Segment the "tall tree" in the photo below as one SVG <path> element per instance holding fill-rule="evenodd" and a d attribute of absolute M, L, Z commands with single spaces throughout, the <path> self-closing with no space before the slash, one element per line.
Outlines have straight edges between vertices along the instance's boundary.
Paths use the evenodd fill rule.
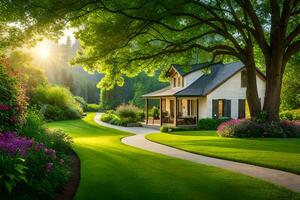
<path fill-rule="evenodd" d="M 300 27 L 299 23 L 300 15 L 300 0 L 272 0 L 268 1 L 232 0 L 222 1 L 218 0 L 206 1 L 183 0 L 169 1 L 146 1 L 142 0 L 128 1 L 102 1 L 88 1 L 82 8 L 80 14 L 85 23 L 85 27 L 76 34 L 82 40 L 84 52 L 78 57 L 77 62 L 87 64 L 91 68 L 97 68 L 108 73 L 106 79 L 111 81 L 122 82 L 122 74 L 133 74 L 140 70 L 153 70 L 153 65 L 166 58 L 170 60 L 172 56 L 184 55 L 194 49 L 199 49 L 210 53 L 212 60 L 218 59 L 225 55 L 241 61 L 245 64 L 248 74 L 248 83 L 247 94 L 251 115 L 255 117 L 260 113 L 261 107 L 258 95 L 256 81 L 256 71 L 255 67 L 257 63 L 256 55 L 262 53 L 266 69 L 266 90 L 263 110 L 268 111 L 269 121 L 279 120 L 280 97 L 283 73 L 290 58 L 300 50 Z M 105 80 L 104 78 L 102 86 L 107 86 Z"/>

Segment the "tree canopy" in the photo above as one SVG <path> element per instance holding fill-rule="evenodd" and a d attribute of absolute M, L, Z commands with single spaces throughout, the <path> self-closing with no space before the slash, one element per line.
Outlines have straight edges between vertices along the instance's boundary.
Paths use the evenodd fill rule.
<path fill-rule="evenodd" d="M 262 1 L 246 0 L 213 0 L 209 1 L 189 0 L 135 0 L 131 1 L 123 0 L 85 0 L 81 1 L 69 0 L 62 2 L 55 0 L 45 2 L 34 0 L 29 2 L 15 1 L 2 5 L 16 6 L 20 11 L 16 17 L 23 15 L 22 22 L 26 19 L 36 19 L 26 21 L 29 32 L 41 30 L 46 27 L 50 27 L 50 30 L 57 31 L 65 24 L 69 24 L 77 29 L 76 36 L 80 41 L 82 50 L 74 61 L 83 65 L 87 70 L 103 72 L 107 75 L 101 82 L 100 87 L 110 88 L 116 83 L 121 86 L 124 82 L 124 75 L 133 76 L 142 71 L 153 73 L 155 69 L 161 68 L 170 62 L 185 63 L 191 62 L 191 58 L 198 54 L 205 54 L 204 59 L 212 61 L 239 60 L 245 64 L 248 74 L 248 81 L 247 94 L 251 115 L 255 117 L 261 112 L 261 106 L 257 91 L 255 66 L 262 62 L 266 69 L 266 91 L 263 109 L 268 112 L 270 120 L 278 120 L 282 79 L 286 65 L 289 61 L 300 49 L 300 0 L 266 0 Z"/>

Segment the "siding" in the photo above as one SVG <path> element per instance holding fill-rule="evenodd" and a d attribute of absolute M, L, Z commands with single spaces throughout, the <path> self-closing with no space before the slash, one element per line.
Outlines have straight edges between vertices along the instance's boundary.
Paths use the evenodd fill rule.
<path fill-rule="evenodd" d="M 246 88 L 241 88 L 241 72 L 239 72 L 210 93 L 210 94 L 207 95 L 206 106 L 206 115 L 201 116 L 201 115 L 198 117 L 203 118 L 203 116 L 207 117 L 211 117 L 212 115 L 212 99 L 230 99 L 231 101 L 231 114 L 232 118 L 238 118 L 238 99 L 246 99 Z M 264 97 L 265 91 L 265 83 L 263 79 L 259 76 L 257 74 L 257 80 L 258 94 L 263 106 Z"/>

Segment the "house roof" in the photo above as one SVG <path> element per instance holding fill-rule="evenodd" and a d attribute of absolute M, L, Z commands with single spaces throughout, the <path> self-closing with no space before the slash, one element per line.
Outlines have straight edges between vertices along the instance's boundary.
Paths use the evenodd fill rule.
<path fill-rule="evenodd" d="M 201 69 L 205 68 L 209 66 L 210 66 L 211 63 L 206 62 L 208 63 L 195 64 L 191 65 L 187 65 L 171 64 L 171 65 L 167 72 L 168 73 L 172 68 L 182 76 L 184 76 L 188 74 L 198 70 Z"/>
<path fill-rule="evenodd" d="M 195 81 L 189 85 L 186 86 L 182 88 L 174 88 L 170 87 L 170 86 L 154 92 L 143 95 L 142 97 L 153 97 L 176 96 L 180 97 L 185 96 L 205 96 L 227 80 L 238 72 L 244 68 L 244 64 L 240 62 L 234 62 L 236 63 L 222 64 L 220 63 L 211 65 L 211 73 L 202 75 Z M 258 73 L 264 77 L 264 76 L 258 69 Z M 197 69 L 200 69 L 205 67 L 201 67 Z M 205 66 L 208 67 L 208 65 Z M 201 65 L 204 66 L 206 65 Z"/>
<path fill-rule="evenodd" d="M 240 62 L 235 62 L 237 63 L 223 64 L 216 64 L 212 66 L 212 70 L 210 74 L 205 74 L 203 75 L 194 82 L 187 87 L 176 93 L 176 96 L 203 96 L 207 94 L 213 90 L 228 79 L 239 71 L 244 68 L 244 65 Z"/>

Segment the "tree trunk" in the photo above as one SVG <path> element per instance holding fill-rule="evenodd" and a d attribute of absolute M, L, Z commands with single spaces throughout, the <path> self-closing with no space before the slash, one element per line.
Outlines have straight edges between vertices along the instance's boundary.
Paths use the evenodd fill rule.
<path fill-rule="evenodd" d="M 257 88 L 256 72 L 256 68 L 254 62 L 248 62 L 247 64 L 246 62 L 247 76 L 247 88 L 246 92 L 248 103 L 249 108 L 251 117 L 254 118 L 258 116 L 260 114 L 261 110 L 261 103 L 259 99 Z"/>
<path fill-rule="evenodd" d="M 264 106 L 263 110 L 267 112 L 268 116 L 268 121 L 279 121 L 280 98 L 282 82 L 282 61 L 281 57 L 280 57 L 275 58 L 271 59 L 270 64 L 272 66 L 267 66 L 266 81 L 266 90 L 265 95 Z"/>

